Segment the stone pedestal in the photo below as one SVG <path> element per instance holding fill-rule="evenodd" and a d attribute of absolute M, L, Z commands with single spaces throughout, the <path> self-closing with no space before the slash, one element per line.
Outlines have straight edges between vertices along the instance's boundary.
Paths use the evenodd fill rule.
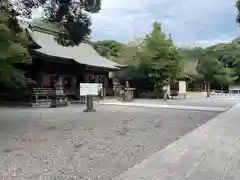
<path fill-rule="evenodd" d="M 135 88 L 124 88 L 124 94 L 123 101 L 133 101 L 134 97 L 134 94 Z"/>

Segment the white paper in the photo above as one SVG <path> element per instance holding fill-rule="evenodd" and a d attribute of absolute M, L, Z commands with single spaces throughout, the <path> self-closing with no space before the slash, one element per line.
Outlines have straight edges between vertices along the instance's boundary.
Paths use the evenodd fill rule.
<path fill-rule="evenodd" d="M 93 95 L 98 95 L 99 91 L 99 84 L 95 83 L 80 83 L 80 96 Z"/>
<path fill-rule="evenodd" d="M 94 83 L 90 83 L 90 85 L 89 83 L 87 89 L 88 95 L 98 95 L 99 91 L 99 84 Z"/>

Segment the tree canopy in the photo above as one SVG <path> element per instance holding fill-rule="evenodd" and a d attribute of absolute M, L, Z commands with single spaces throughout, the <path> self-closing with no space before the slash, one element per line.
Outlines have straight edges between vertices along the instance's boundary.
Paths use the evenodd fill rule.
<path fill-rule="evenodd" d="M 93 42 L 92 44 L 95 49 L 98 53 L 106 58 L 110 59 L 114 61 L 116 61 L 116 60 L 124 50 L 126 46 L 126 45 L 123 44 L 113 40 L 103 40 L 105 41 L 101 41 Z"/>
<path fill-rule="evenodd" d="M 152 27 L 152 31 L 143 38 L 142 39 L 143 42 L 135 46 L 126 46 L 120 54 L 118 58 L 119 61 L 129 65 L 129 69 L 134 73 L 130 74 L 128 70 L 128 75 L 132 75 L 132 78 L 147 78 L 151 80 L 154 84 L 156 88 L 161 89 L 164 85 L 168 85 L 174 83 L 181 77 L 183 64 L 177 48 L 174 44 L 171 36 L 168 36 L 162 31 L 161 24 L 155 22 Z"/>
<path fill-rule="evenodd" d="M 31 61 L 30 56 L 29 56 L 27 47 L 28 45 L 28 39 L 26 35 L 21 29 L 16 22 L 17 22 L 14 10 L 9 11 L 1 9 L 0 12 L 0 83 L 4 84 L 6 86 L 16 87 L 25 86 L 29 81 L 29 79 L 25 77 L 24 72 L 17 68 L 16 69 L 16 65 L 30 63 Z"/>
<path fill-rule="evenodd" d="M 212 83 L 216 83 L 222 87 L 220 88 L 222 88 L 231 84 L 239 77 L 235 76 L 234 77 L 233 69 L 231 68 L 225 67 L 223 63 L 218 59 L 213 56 L 212 56 L 207 53 L 206 53 L 204 57 L 202 57 L 199 64 L 198 69 L 199 74 L 198 77 L 201 81 L 206 83 L 207 85 L 207 92 L 209 97 L 210 93 L 209 95 L 210 89 L 210 87 Z"/>
<path fill-rule="evenodd" d="M 20 0 L 14 1 L 8 0 L 4 0 L 0 2 L 0 6 L 5 6 L 5 8 L 10 8 L 14 7 L 15 12 L 20 16 L 24 18 L 31 18 L 33 10 L 38 8 L 42 8 L 44 13 L 43 18 L 55 23 L 63 25 L 67 31 L 65 32 L 61 32 L 58 37 L 62 39 L 60 42 L 70 41 L 72 43 L 63 43 L 63 45 L 77 45 L 84 40 L 89 38 L 91 31 L 91 19 L 89 13 L 94 13 L 98 12 L 101 8 L 101 0 Z"/>
<path fill-rule="evenodd" d="M 237 0 L 236 3 L 236 7 L 238 12 L 237 17 L 237 22 L 240 23 L 240 0 Z"/>
<path fill-rule="evenodd" d="M 200 47 L 196 47 L 192 48 L 188 47 L 180 47 L 179 50 L 179 52 L 181 56 L 182 57 L 187 61 L 195 61 L 199 59 L 200 59 L 200 58 L 202 55 L 204 51 L 204 48 Z"/>
<path fill-rule="evenodd" d="M 162 87 L 165 85 L 171 85 L 171 84 L 176 82 L 181 76 L 183 64 L 180 57 L 177 47 L 174 44 L 172 39 L 170 35 L 167 37 L 165 33 L 162 31 L 161 24 L 160 24 L 156 22 L 153 25 L 153 29 L 150 34 L 147 35 L 145 41 L 146 46 L 145 47 L 146 56 L 145 63 L 148 66 L 149 70 L 149 74 L 150 78 L 152 78 L 155 83 L 156 88 L 157 87 Z"/>
<path fill-rule="evenodd" d="M 120 73 L 122 77 L 125 76 L 125 79 L 140 78 L 148 79 L 150 75 L 154 80 L 153 72 L 163 73 L 161 77 L 168 81 L 171 79 L 177 79 L 183 77 L 189 78 L 193 81 L 197 80 L 203 83 L 208 83 L 214 85 L 214 87 L 228 87 L 231 83 L 240 83 L 240 38 L 236 38 L 229 43 L 220 43 L 205 48 L 201 47 L 178 47 L 173 43 L 172 39 L 164 34 L 158 23 L 155 23 L 155 28 L 147 35 L 138 39 L 141 39 L 137 43 L 123 44 L 110 40 L 97 42 L 93 45 L 97 47 L 97 50 L 100 54 L 121 64 L 129 65 L 129 67 L 124 73 Z M 169 49 L 174 54 L 173 59 L 180 59 L 174 62 L 178 63 L 174 66 L 164 66 L 161 62 L 169 62 Z M 155 81 L 163 81 L 159 79 Z M 155 62 L 154 59 L 158 59 Z M 163 77 L 168 77 L 168 79 Z"/>

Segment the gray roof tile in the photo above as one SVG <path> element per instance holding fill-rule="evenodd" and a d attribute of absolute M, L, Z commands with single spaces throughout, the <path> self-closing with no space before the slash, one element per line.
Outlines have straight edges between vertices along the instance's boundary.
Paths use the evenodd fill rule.
<path fill-rule="evenodd" d="M 67 47 L 59 45 L 55 40 L 53 35 L 41 32 L 29 30 L 29 33 L 35 43 L 39 45 L 42 48 L 35 50 L 38 52 L 51 56 L 73 60 L 81 64 L 89 65 L 90 66 L 106 68 L 113 69 L 118 69 L 121 65 L 118 64 L 101 56 L 96 52 L 92 46 L 86 43 L 81 43 L 80 45 L 76 46 L 69 46 Z"/>

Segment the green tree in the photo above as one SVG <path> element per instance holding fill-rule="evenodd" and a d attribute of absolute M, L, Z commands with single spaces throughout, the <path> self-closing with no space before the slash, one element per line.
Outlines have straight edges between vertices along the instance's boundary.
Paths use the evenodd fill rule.
<path fill-rule="evenodd" d="M 240 73 L 239 69 L 240 59 L 240 45 L 238 40 L 236 39 L 235 39 L 230 43 L 222 43 L 211 46 L 206 48 L 205 51 L 210 56 L 215 58 L 221 62 L 223 67 L 224 67 L 226 72 L 229 72 L 226 74 L 229 74 L 234 77 L 234 80 L 238 81 L 240 80 L 236 77 L 239 77 Z M 227 79 L 229 79 L 228 77 Z M 231 80 L 230 81 L 231 83 Z"/>
<path fill-rule="evenodd" d="M 125 45 L 116 41 L 112 40 L 104 40 L 106 41 L 101 41 L 93 42 L 92 44 L 95 49 L 98 53 L 106 58 L 116 61 L 117 57 L 118 59 L 120 55 L 123 51 L 125 47 Z"/>
<path fill-rule="evenodd" d="M 210 90 L 212 82 L 213 83 L 217 83 L 222 87 L 230 84 L 234 82 L 237 78 L 237 77 L 233 75 L 233 70 L 230 68 L 224 67 L 224 64 L 214 57 L 207 55 L 200 60 L 200 61 L 198 69 L 199 74 L 198 78 L 200 79 L 207 84 L 207 97 L 211 96 L 210 95 Z"/>
<path fill-rule="evenodd" d="M 215 78 L 218 83 L 221 87 L 221 91 L 223 91 L 223 87 L 226 86 L 228 86 L 234 83 L 238 78 L 239 77 L 234 74 L 234 69 L 232 68 L 228 68 L 224 67 L 223 69 L 222 67 L 222 70 L 220 74 L 215 75 Z"/>
<path fill-rule="evenodd" d="M 131 45 L 126 46 L 119 58 L 123 62 L 129 66 L 128 73 L 126 76 L 130 76 L 130 75 L 136 79 L 146 79 L 151 80 L 157 90 L 161 89 L 165 85 L 169 85 L 174 84 L 181 78 L 183 70 L 183 62 L 178 49 L 174 44 L 170 35 L 168 38 L 163 31 L 159 23 L 155 22 L 153 25 L 153 29 L 146 37 L 142 38 L 140 43 L 131 43 Z"/>
<path fill-rule="evenodd" d="M 205 51 L 209 54 L 217 59 L 222 63 L 223 63 L 223 66 L 226 67 L 232 68 L 235 65 L 239 58 L 239 53 L 238 51 L 240 50 L 239 45 L 238 45 L 234 43 L 230 43 L 226 44 L 222 43 L 221 44 L 217 44 L 206 48 Z"/>
<path fill-rule="evenodd" d="M 145 43 L 146 44 L 145 49 L 145 53 L 147 54 L 144 58 L 148 65 L 149 73 L 150 78 L 154 81 L 156 89 L 157 88 L 161 88 L 166 85 L 169 85 L 176 82 L 180 77 L 183 69 L 182 68 L 183 66 L 182 59 L 181 59 L 177 48 L 173 43 L 171 36 L 167 37 L 164 32 L 163 32 L 160 24 L 156 22 L 153 25 L 153 29 L 151 33 L 146 36 Z"/>
<path fill-rule="evenodd" d="M 29 79 L 25 77 L 24 72 L 16 67 L 18 66 L 16 65 L 30 63 L 31 61 L 30 57 L 27 50 L 28 40 L 26 35 L 16 23 L 17 22 L 16 17 L 15 11 L 12 9 L 1 9 L 0 12 L 0 83 L 4 84 L 6 86 L 17 87 L 21 87 L 26 86 L 26 85 L 29 81 Z"/>

